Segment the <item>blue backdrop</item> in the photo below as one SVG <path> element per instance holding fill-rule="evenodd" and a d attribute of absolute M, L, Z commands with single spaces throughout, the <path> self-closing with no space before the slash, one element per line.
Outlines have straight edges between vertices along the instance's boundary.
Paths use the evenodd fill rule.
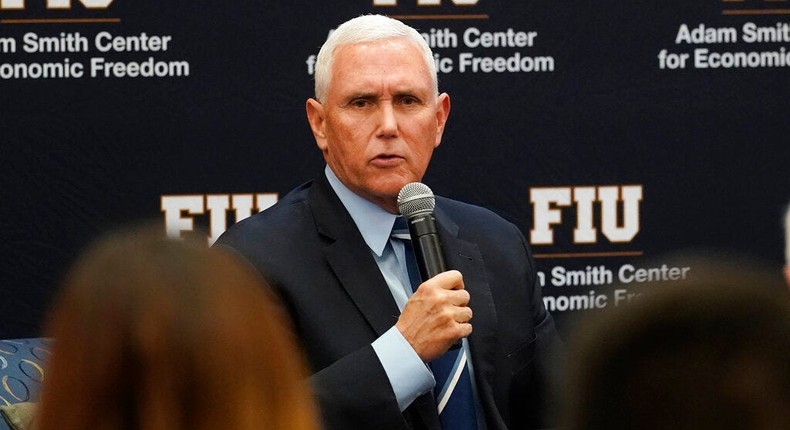
<path fill-rule="evenodd" d="M 362 0 L 266 2 L 234 2 L 126 0 L 0 0 L 0 139 L 2 143 L 0 269 L 0 338 L 35 337 L 60 277 L 82 247 L 99 234 L 135 219 L 160 219 L 172 234 L 202 234 L 210 240 L 235 220 L 272 203 L 278 196 L 319 173 L 324 165 L 305 120 L 304 101 L 312 95 L 312 60 L 331 29 L 346 19 L 365 13 L 384 13 L 404 20 L 424 33 L 437 54 L 441 90 L 451 94 L 452 109 L 447 131 L 424 181 L 438 194 L 489 207 L 518 225 L 532 242 L 548 304 L 563 331 L 584 312 L 624 304 L 641 281 L 656 277 L 671 282 L 695 272 L 687 263 L 663 260 L 665 254 L 687 248 L 727 249 L 752 254 L 780 268 L 782 261 L 781 210 L 790 197 L 789 92 L 790 10 L 768 0 L 720 1 L 573 2 L 537 0 Z"/>

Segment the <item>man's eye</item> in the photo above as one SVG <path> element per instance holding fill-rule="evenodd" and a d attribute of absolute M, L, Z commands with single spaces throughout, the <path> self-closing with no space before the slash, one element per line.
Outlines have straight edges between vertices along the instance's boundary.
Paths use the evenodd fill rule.
<path fill-rule="evenodd" d="M 368 100 L 362 99 L 356 99 L 351 102 L 351 105 L 355 107 L 361 107 L 359 108 L 365 107 L 370 105 L 370 103 Z"/>
<path fill-rule="evenodd" d="M 399 101 L 404 105 L 410 105 L 417 104 L 418 102 L 415 98 L 411 97 L 404 97 Z"/>

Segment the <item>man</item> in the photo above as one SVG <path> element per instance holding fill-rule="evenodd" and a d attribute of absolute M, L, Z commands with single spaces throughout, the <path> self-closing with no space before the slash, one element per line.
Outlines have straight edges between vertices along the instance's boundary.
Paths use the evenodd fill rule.
<path fill-rule="evenodd" d="M 464 424 L 479 429 L 521 429 L 545 426 L 544 407 L 552 401 L 546 389 L 549 382 L 546 368 L 559 364 L 549 351 L 559 339 L 551 317 L 544 308 L 530 251 L 520 231 L 488 210 L 437 197 L 436 220 L 449 270 L 422 283 L 413 294 L 406 268 L 407 246 L 389 235 L 398 213 L 397 194 L 406 183 L 422 180 L 434 149 L 439 145 L 450 108 L 449 95 L 439 93 L 431 49 L 414 29 L 384 16 L 362 16 L 337 27 L 318 54 L 315 77 L 315 98 L 306 102 L 307 117 L 317 144 L 327 163 L 324 174 L 286 195 L 277 205 L 233 226 L 216 243 L 236 249 L 263 273 L 280 294 L 306 350 L 314 374 L 311 379 L 328 429 L 441 429 L 445 418 L 439 416 L 436 399 L 450 391 L 434 394 L 432 389 L 438 384 L 431 370 L 440 357 L 451 354 L 463 358 L 459 379 L 472 370 L 470 402 Z M 463 353 L 450 347 L 463 338 Z"/>

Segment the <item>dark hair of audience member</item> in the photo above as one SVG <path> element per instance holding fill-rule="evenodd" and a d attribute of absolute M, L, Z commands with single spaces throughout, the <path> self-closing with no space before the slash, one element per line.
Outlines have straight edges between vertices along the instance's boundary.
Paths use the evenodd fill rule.
<path fill-rule="evenodd" d="M 190 429 L 282 429 L 317 430 L 316 411 L 309 388 L 304 360 L 282 311 L 257 272 L 228 251 L 206 247 L 204 242 L 168 239 L 147 227 L 118 232 L 97 243 L 79 260 L 68 275 L 48 321 L 46 333 L 54 339 L 52 355 L 47 365 L 36 430 Z"/>
<path fill-rule="evenodd" d="M 684 430 L 727 429 L 790 429 L 790 297 L 774 269 L 772 273 L 731 259 L 721 263 L 697 260 L 690 263 L 693 276 L 686 282 L 671 284 L 646 284 L 642 297 L 633 304 L 611 309 L 584 323 L 571 342 L 570 384 L 565 427 L 573 430 L 662 429 Z"/>

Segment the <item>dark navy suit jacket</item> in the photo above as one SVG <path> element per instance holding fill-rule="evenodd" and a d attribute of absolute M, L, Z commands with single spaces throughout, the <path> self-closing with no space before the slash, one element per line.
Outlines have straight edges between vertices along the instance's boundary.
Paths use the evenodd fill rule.
<path fill-rule="evenodd" d="M 233 248 L 260 270 L 279 295 L 291 316 L 313 372 L 311 383 L 317 397 L 327 430 L 383 429 L 440 429 L 435 403 L 431 392 L 419 397 L 402 414 L 384 370 L 370 343 L 394 325 L 399 315 L 399 310 L 373 257 L 352 219 L 322 173 L 319 178 L 292 191 L 274 206 L 236 224 L 220 237 L 216 244 Z M 523 429 L 547 427 L 553 424 L 552 370 L 561 365 L 558 353 L 560 341 L 552 319 L 543 306 L 534 263 L 525 239 L 518 228 L 486 209 L 438 197 L 435 216 L 448 268 L 460 270 L 471 299 L 473 333 L 469 339 L 477 387 L 489 429 Z"/>

